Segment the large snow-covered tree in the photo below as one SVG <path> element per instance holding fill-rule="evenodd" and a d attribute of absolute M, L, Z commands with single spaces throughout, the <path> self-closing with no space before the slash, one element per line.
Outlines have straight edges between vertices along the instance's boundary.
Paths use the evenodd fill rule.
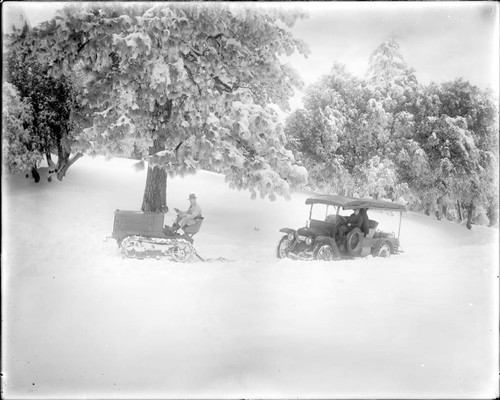
<path fill-rule="evenodd" d="M 415 138 L 419 141 L 429 160 L 430 170 L 426 176 L 429 186 L 440 195 L 445 195 L 464 205 L 467 210 L 468 227 L 470 228 L 475 208 L 480 207 L 487 209 L 490 221 L 495 221 L 498 207 L 497 197 L 498 185 L 496 170 L 498 163 L 498 125 L 495 106 L 489 94 L 461 79 L 457 79 L 439 86 L 431 85 L 423 91 L 419 102 L 422 106 L 419 112 Z"/>
<path fill-rule="evenodd" d="M 289 55 L 296 51 L 306 54 L 308 49 L 302 42 L 294 38 L 290 29 L 302 13 L 286 13 L 277 9 L 227 3 L 209 4 L 192 2 L 187 3 L 91 4 L 83 7 L 78 4 L 67 5 L 54 19 L 34 30 L 31 41 L 35 56 L 50 60 L 54 76 L 72 76 L 78 83 L 81 101 L 93 123 L 78 135 L 74 148 L 90 154 L 129 155 L 141 156 L 148 164 L 148 173 L 142 209 L 146 211 L 161 211 L 166 205 L 166 174 L 185 174 L 204 167 L 223 173 L 231 186 L 250 190 L 252 194 L 273 199 L 276 194 L 288 196 L 291 185 L 306 180 L 306 169 L 296 166 L 274 107 L 288 108 L 288 100 L 302 83 L 290 66 L 280 63 L 280 56 Z"/>
<path fill-rule="evenodd" d="M 362 114 L 362 91 L 361 82 L 346 70 L 345 66 L 338 64 L 334 64 L 329 73 L 307 88 L 303 99 L 304 107 L 293 112 L 287 120 L 285 132 L 289 138 L 296 155 L 308 169 L 310 183 L 318 189 L 346 194 L 351 194 L 355 184 L 351 176 L 354 167 L 362 156 L 364 150 L 357 145 L 359 137 L 352 132 L 359 132 L 359 121 Z"/>

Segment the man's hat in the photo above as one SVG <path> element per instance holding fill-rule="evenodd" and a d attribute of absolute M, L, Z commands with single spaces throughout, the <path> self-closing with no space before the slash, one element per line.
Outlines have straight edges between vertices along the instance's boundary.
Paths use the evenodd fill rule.
<path fill-rule="evenodd" d="M 196 199 L 197 198 L 195 194 L 190 194 L 189 196 L 189 200 L 194 199 Z"/>

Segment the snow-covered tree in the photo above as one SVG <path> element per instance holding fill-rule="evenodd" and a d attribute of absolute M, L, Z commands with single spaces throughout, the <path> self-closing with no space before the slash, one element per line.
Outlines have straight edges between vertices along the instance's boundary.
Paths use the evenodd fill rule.
<path fill-rule="evenodd" d="M 398 129 L 410 127 L 406 123 L 411 121 L 416 108 L 416 103 L 418 91 L 418 84 L 414 70 L 408 67 L 397 42 L 392 37 L 377 47 L 370 57 L 365 83 L 365 92 L 366 112 L 364 117 L 367 134 L 371 136 L 374 145 L 379 151 L 384 151 L 384 157 L 394 161 L 396 156 L 403 145 L 401 141 L 405 141 Z"/>
<path fill-rule="evenodd" d="M 325 164 L 324 179 L 332 182 L 332 176 L 349 174 L 349 179 L 337 179 L 338 184 L 349 184 L 353 187 L 337 187 L 336 191 L 351 193 L 356 192 L 367 184 L 365 176 L 374 166 L 372 160 L 377 165 L 389 165 L 398 167 L 398 155 L 405 146 L 413 154 L 419 146 L 411 140 L 414 129 L 414 119 L 412 114 L 415 104 L 418 85 L 412 69 L 407 68 L 396 43 L 391 40 L 383 43 L 372 55 L 368 78 L 364 80 L 357 79 L 341 65 L 335 63 L 330 72 L 308 88 L 304 100 L 304 109 L 296 111 L 287 122 L 286 132 L 294 140 L 298 157 L 302 154 Z M 370 193 L 377 196 L 385 196 L 388 189 L 395 194 L 398 177 L 396 173 L 391 188 L 380 185 L 373 188 L 376 192 Z M 313 174 L 309 178 L 322 186 L 321 177 Z M 311 160 L 303 159 L 304 164 L 311 170 Z M 385 72 L 387 67 L 391 73 Z"/>
<path fill-rule="evenodd" d="M 361 83 L 340 64 L 334 64 L 329 74 L 324 76 L 316 83 L 307 88 L 303 101 L 305 108 L 294 111 L 287 120 L 285 132 L 293 146 L 295 154 L 308 169 L 310 182 L 316 188 L 346 194 L 351 193 L 355 183 L 350 175 L 353 169 L 364 156 L 364 147 L 358 145 L 362 140 L 362 131 L 359 127 L 359 121 L 361 113 L 362 91 Z M 356 136 L 353 132 L 360 133 Z"/>
<path fill-rule="evenodd" d="M 400 47 L 396 40 L 392 37 L 381 43 L 373 52 L 370 56 L 368 69 L 366 73 L 366 78 L 369 83 L 380 86 L 394 81 L 405 74 L 408 69 L 407 64 L 401 52 Z"/>
<path fill-rule="evenodd" d="M 31 105 L 26 99 L 22 99 L 17 90 L 11 83 L 4 82 L 2 88 L 2 153 L 3 163 L 7 170 L 12 173 L 16 173 L 28 171 L 38 163 L 42 158 L 43 153 L 33 144 L 31 137 L 31 133 L 33 129 L 33 110 Z"/>
<path fill-rule="evenodd" d="M 304 44 L 293 37 L 290 29 L 301 14 L 260 7 L 247 7 L 230 3 L 208 4 L 191 2 L 187 3 L 92 4 L 82 8 L 78 3 L 67 6 L 59 15 L 34 32 L 36 56 L 51 60 L 53 71 L 61 75 L 78 77 L 81 99 L 93 124 L 82 131 L 73 147 L 88 154 L 139 155 L 148 163 L 148 173 L 142 209 L 146 211 L 160 211 L 166 204 L 166 174 L 177 175 L 207 168 L 223 173 L 230 184 L 240 189 L 249 189 L 255 197 L 258 191 L 262 197 L 288 196 L 291 185 L 304 181 L 306 174 L 304 169 L 296 165 L 273 106 L 288 107 L 288 100 L 301 83 L 294 71 L 279 61 L 280 56 L 298 51 L 305 54 L 308 50 Z"/>
<path fill-rule="evenodd" d="M 354 79 L 342 66 L 334 65 L 330 74 L 323 77 L 306 90 L 303 109 L 296 110 L 287 121 L 286 132 L 293 140 L 295 154 L 310 171 L 310 181 L 322 190 L 326 188 L 339 193 L 389 197 L 395 199 L 402 195 L 412 202 L 411 207 L 420 210 L 436 209 L 440 205 L 444 208 L 457 202 L 467 208 L 469 223 L 476 222 L 473 215 L 480 215 L 483 221 L 484 212 L 474 212 L 476 206 L 487 211 L 491 221 L 495 222 L 498 214 L 498 177 L 496 171 L 498 160 L 498 127 L 496 119 L 497 110 L 489 95 L 461 79 L 442 84 L 419 85 L 413 70 L 407 66 L 398 44 L 393 38 L 382 43 L 371 55 L 365 80 Z"/>
<path fill-rule="evenodd" d="M 453 204 L 457 204 L 460 213 L 462 206 L 467 210 L 468 228 L 474 221 L 474 207 L 480 206 L 487 210 L 493 224 L 496 219 L 498 205 L 496 194 L 498 190 L 498 179 L 496 173 L 496 168 L 498 161 L 498 132 L 495 107 L 490 95 L 462 79 L 459 79 L 439 85 L 432 84 L 420 91 L 418 102 L 419 108 L 415 116 L 415 139 L 426 154 L 429 165 L 424 174 L 420 174 L 420 180 L 427 184 L 417 189 L 426 198 L 432 193 L 434 199 L 443 197 Z"/>
<path fill-rule="evenodd" d="M 30 57 L 31 49 L 25 36 L 27 31 L 23 31 L 19 36 L 11 35 L 11 43 L 8 47 L 6 67 L 6 79 L 15 86 L 23 100 L 30 105 L 33 121 L 29 129 L 29 139 L 31 148 L 35 149 L 40 153 L 46 155 L 47 159 L 51 160 L 51 153 L 58 154 L 57 175 L 61 181 L 67 169 L 80 155 L 70 160 L 70 146 L 72 134 L 76 129 L 76 123 L 71 117 L 77 109 L 71 83 L 66 77 L 62 76 L 56 79 L 48 74 L 49 66 L 45 62 Z"/>

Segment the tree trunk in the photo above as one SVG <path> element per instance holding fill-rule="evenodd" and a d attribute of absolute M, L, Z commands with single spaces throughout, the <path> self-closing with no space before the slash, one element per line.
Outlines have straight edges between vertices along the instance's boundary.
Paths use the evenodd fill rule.
<path fill-rule="evenodd" d="M 68 162 L 70 154 L 71 153 L 67 153 L 59 143 L 58 148 L 58 154 L 57 171 L 61 171 Z M 59 174 L 57 179 L 61 180 L 62 176 L 61 175 L 61 179 L 59 179 Z"/>
<path fill-rule="evenodd" d="M 168 211 L 166 200 L 167 178 L 167 173 L 163 168 L 155 166 L 155 167 L 148 167 L 146 183 L 141 210 L 144 212 L 160 212 L 164 213 Z M 158 120 L 162 117 L 166 122 L 170 119 L 172 108 L 172 100 L 168 100 L 164 105 L 160 105 L 157 101 L 155 104 L 155 109 L 153 113 L 153 119 Z M 153 140 L 153 145 L 149 150 L 149 154 L 153 155 L 166 149 L 166 132 L 163 127 L 161 132 L 156 130 L 157 138 Z"/>
<path fill-rule="evenodd" d="M 156 166 L 154 168 L 148 167 L 146 183 L 141 210 L 145 212 L 165 212 L 166 208 L 166 199 L 167 175 L 165 170 Z"/>
<path fill-rule="evenodd" d="M 487 211 L 487 215 L 489 219 L 489 225 L 487 226 L 491 227 L 495 226 L 498 222 L 498 204 L 493 201 L 490 200 Z"/>
<path fill-rule="evenodd" d="M 463 219 L 461 209 L 460 201 L 458 199 L 457 202 L 456 206 L 458 214 L 459 222 L 462 222 Z"/>
<path fill-rule="evenodd" d="M 53 163 L 50 150 L 49 151 L 46 147 L 45 152 L 47 163 L 50 169 L 51 164 L 53 164 Z"/>
<path fill-rule="evenodd" d="M 56 173 L 57 173 L 57 179 L 61 182 L 67 171 L 77 160 L 83 156 L 83 153 L 77 153 L 70 159 L 71 152 L 70 148 L 64 145 L 60 138 L 58 139 L 57 148 L 58 159 L 57 164 L 53 169 L 54 165 L 51 157 L 51 153 L 50 148 L 46 148 L 45 151 L 47 162 L 49 166 L 49 181 L 53 180 L 50 176 L 50 170 L 54 169 Z"/>
<path fill-rule="evenodd" d="M 69 157 L 71 155 L 67 154 L 64 158 L 64 161 L 61 163 L 58 162 L 57 175 L 57 179 L 61 182 L 65 174 L 67 171 L 71 166 L 74 163 L 80 158 L 84 155 L 81 153 L 77 153 L 70 160 Z"/>
<path fill-rule="evenodd" d="M 437 204 L 437 209 L 435 213 L 438 220 L 441 220 L 443 216 L 443 201 L 442 197 L 439 197 L 436 202 Z"/>
<path fill-rule="evenodd" d="M 470 202 L 467 208 L 467 222 L 466 226 L 469 231 L 472 227 L 472 217 L 474 208 L 473 203 L 472 201 Z"/>
<path fill-rule="evenodd" d="M 157 166 L 153 167 L 148 166 L 146 183 L 141 210 L 144 212 L 165 212 L 168 210 L 166 200 L 167 174 L 165 170 Z M 160 151 L 165 149 L 165 142 L 156 139 L 153 146 L 150 150 L 150 156 Z"/>
<path fill-rule="evenodd" d="M 425 206 L 425 212 L 424 210 L 425 215 L 430 216 L 431 213 L 430 208 L 430 203 L 426 203 Z"/>

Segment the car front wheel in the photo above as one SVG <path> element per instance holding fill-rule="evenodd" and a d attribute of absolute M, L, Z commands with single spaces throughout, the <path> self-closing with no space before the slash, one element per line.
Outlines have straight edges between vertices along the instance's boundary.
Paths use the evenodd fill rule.
<path fill-rule="evenodd" d="M 292 243 L 293 242 L 289 239 L 288 235 L 284 235 L 280 240 L 277 247 L 277 257 L 281 259 L 281 258 L 285 258 L 287 257 L 291 247 Z"/>
<path fill-rule="evenodd" d="M 314 258 L 315 260 L 326 261 L 330 261 L 335 260 L 340 258 L 340 255 L 337 249 L 335 249 L 330 245 L 326 243 L 320 243 L 315 246 L 313 254 L 314 254 Z"/>

